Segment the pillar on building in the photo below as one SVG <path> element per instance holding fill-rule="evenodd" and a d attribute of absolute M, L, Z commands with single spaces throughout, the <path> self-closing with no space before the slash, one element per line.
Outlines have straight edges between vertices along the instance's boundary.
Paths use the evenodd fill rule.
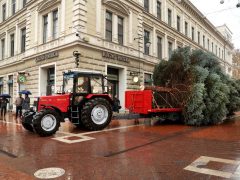
<path fill-rule="evenodd" d="M 129 18 L 129 41 L 130 47 L 133 43 L 133 14 L 131 10 L 130 9 Z"/>
<path fill-rule="evenodd" d="M 167 33 L 165 33 L 164 40 L 164 48 L 165 46 L 164 51 L 164 59 L 168 60 L 168 37 Z"/>
<path fill-rule="evenodd" d="M 118 16 L 115 14 L 113 14 L 113 42 L 118 43 Z"/>
<path fill-rule="evenodd" d="M 49 42 L 50 41 L 52 40 L 52 13 L 49 13 L 48 16 L 48 29 L 47 34 L 48 32 L 47 36 Z"/>
<path fill-rule="evenodd" d="M 102 10 L 102 1 L 100 0 L 96 0 L 96 33 L 97 35 L 101 35 L 101 22 L 102 14 L 101 16 Z"/>
<path fill-rule="evenodd" d="M 60 14 L 61 12 L 61 29 L 60 36 L 64 36 L 65 32 L 65 18 L 66 4 L 66 0 L 62 0 L 61 3 L 61 8 L 60 6 L 61 10 Z"/>
<path fill-rule="evenodd" d="M 157 42 L 156 44 L 157 38 L 156 33 L 156 29 L 154 26 L 153 31 L 153 35 L 152 40 L 153 38 L 152 42 L 151 47 L 152 45 L 153 53 L 152 55 L 157 57 Z"/>

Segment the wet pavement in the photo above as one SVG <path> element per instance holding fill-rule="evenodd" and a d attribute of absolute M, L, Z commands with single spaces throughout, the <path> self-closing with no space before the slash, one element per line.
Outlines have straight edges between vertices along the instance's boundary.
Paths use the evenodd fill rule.
<path fill-rule="evenodd" d="M 109 127 L 103 131 L 99 132 L 88 132 L 78 129 L 69 122 L 62 123 L 60 131 L 55 136 L 43 138 L 38 136 L 23 129 L 18 118 L 16 121 L 11 115 L 7 115 L 6 121 L 0 120 L 0 179 L 19 179 L 21 180 L 36 179 L 35 175 L 39 174 L 48 179 L 47 175 L 57 175 L 55 171 L 51 171 L 46 174 L 36 172 L 41 169 L 54 167 L 64 169 L 63 175 L 55 179 L 77 180 L 84 179 L 153 179 L 240 179 L 240 117 L 236 117 L 221 125 L 214 126 L 198 127 L 185 126 L 180 124 L 162 123 L 156 120 L 152 119 L 113 120 Z M 236 115 L 240 116 L 240 112 Z"/>

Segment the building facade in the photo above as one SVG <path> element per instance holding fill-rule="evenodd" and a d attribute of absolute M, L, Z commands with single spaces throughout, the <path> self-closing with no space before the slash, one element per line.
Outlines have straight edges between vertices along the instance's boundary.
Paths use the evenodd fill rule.
<path fill-rule="evenodd" d="M 193 49 L 201 49 L 211 52 L 216 55 L 223 66 L 227 69 L 227 73 L 231 74 L 232 52 L 233 46 L 188 0 L 177 1 L 173 0 L 76 0 L 70 1 L 66 0 L 0 0 L 0 93 L 9 93 L 14 99 L 19 91 L 26 89 L 32 92 L 33 96 L 37 96 L 53 94 L 62 87 L 62 72 L 69 70 L 85 70 L 102 72 L 107 75 L 110 82 L 111 90 L 111 95 L 118 95 L 123 108 L 125 103 L 124 92 L 129 89 L 138 89 L 142 86 L 151 84 L 152 73 L 155 65 L 161 60 L 168 60 L 173 50 L 180 47 L 190 46 Z M 78 68 L 76 68 L 75 60 L 73 56 L 73 51 L 77 51 L 81 54 Z M 11 100 L 10 108 L 13 106 Z"/>

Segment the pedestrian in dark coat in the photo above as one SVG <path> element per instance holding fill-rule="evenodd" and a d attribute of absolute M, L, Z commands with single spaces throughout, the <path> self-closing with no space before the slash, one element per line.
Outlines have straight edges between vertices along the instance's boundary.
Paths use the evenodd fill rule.
<path fill-rule="evenodd" d="M 7 108 L 7 103 L 9 103 L 8 99 L 4 97 L 1 99 L 1 118 L 5 119 Z"/>

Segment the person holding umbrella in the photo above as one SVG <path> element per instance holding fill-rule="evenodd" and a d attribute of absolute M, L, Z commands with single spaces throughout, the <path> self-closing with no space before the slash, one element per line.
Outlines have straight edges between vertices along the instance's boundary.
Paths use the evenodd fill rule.
<path fill-rule="evenodd" d="M 21 118 L 22 114 L 22 109 L 24 98 L 23 100 L 22 95 L 23 94 L 19 93 L 19 97 L 17 97 L 15 101 L 16 109 L 16 120 L 18 116 L 18 114 L 19 114 Z"/>
<path fill-rule="evenodd" d="M 28 94 L 25 94 L 25 97 L 23 101 L 23 109 L 25 110 L 29 110 L 30 108 L 30 99 Z"/>
<path fill-rule="evenodd" d="M 5 119 L 7 108 L 7 103 L 9 103 L 8 99 L 6 97 L 2 97 L 1 102 L 1 118 L 4 119 Z"/>

